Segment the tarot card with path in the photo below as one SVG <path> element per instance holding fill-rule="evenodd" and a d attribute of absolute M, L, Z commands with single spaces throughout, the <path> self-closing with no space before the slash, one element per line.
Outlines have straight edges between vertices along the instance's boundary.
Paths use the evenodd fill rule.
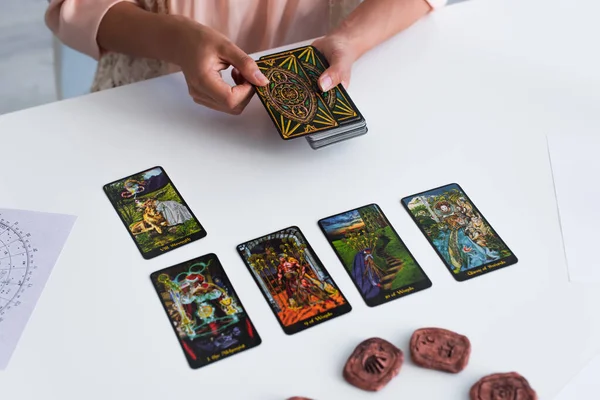
<path fill-rule="evenodd" d="M 194 215 L 164 170 L 158 166 L 112 182 L 104 186 L 104 190 L 109 199 L 143 257 L 149 259 L 206 236 L 206 231 Z"/>
<path fill-rule="evenodd" d="M 298 227 L 290 227 L 241 244 L 237 248 L 240 255 L 286 334 L 293 334 L 352 311 L 350 305 L 311 247 Z"/>
<path fill-rule="evenodd" d="M 432 286 L 431 282 L 389 222 L 378 205 L 373 204 L 351 210 L 320 220 L 319 225 L 368 306 L 376 306 L 428 288 Z"/>
<path fill-rule="evenodd" d="M 401 202 L 456 280 L 463 281 L 515 264 L 518 259 L 496 232 L 458 184 L 454 183 L 403 198 Z"/>
<path fill-rule="evenodd" d="M 178 338 L 189 364 L 193 368 L 199 368 L 255 347 L 261 343 L 261 339 L 257 332 L 218 259 L 215 254 L 208 254 L 156 272 L 151 275 L 151 280 Z"/>
<path fill-rule="evenodd" d="M 314 150 L 318 148 L 367 133 L 366 122 L 341 84 L 323 93 L 318 86 L 318 79 L 328 66 L 326 59 L 312 45 L 299 48 L 262 57 L 257 62 L 258 66 L 271 82 L 267 87 L 257 87 L 257 92 L 275 125 L 283 139 L 289 139 L 304 136 Z"/>

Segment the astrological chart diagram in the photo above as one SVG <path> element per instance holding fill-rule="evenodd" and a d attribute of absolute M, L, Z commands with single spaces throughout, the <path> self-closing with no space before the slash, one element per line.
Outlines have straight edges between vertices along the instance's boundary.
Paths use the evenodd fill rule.
<path fill-rule="evenodd" d="M 75 216 L 19 210 L 0 209 L 0 369 L 5 369 L 22 333 L 63 247 L 75 220 Z"/>
<path fill-rule="evenodd" d="M 37 268 L 35 264 L 35 253 L 39 250 L 31 244 L 31 234 L 21 230 L 18 221 L 12 222 L 0 218 L 0 325 L 4 320 L 4 316 L 22 304 L 20 300 L 26 290 L 32 287 L 32 276 Z"/>

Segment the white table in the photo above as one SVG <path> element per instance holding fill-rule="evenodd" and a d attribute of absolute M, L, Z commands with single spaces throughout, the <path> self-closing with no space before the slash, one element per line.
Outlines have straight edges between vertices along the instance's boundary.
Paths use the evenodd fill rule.
<path fill-rule="evenodd" d="M 178 398 L 277 400 L 298 394 L 318 399 L 466 399 L 471 385 L 485 373 L 516 370 L 527 377 L 542 399 L 551 399 L 600 348 L 599 288 L 568 283 L 545 138 L 546 133 L 600 129 L 600 58 L 597 51 L 599 3 L 594 0 L 478 0 L 452 7 L 430 16 L 405 33 L 376 49 L 356 65 L 350 93 L 368 120 L 369 135 L 314 152 L 304 140 L 281 141 L 257 98 L 240 117 L 230 117 L 199 108 L 189 99 L 181 74 L 0 117 L 1 206 L 76 214 L 80 217 L 7 370 L 0 373 L 1 399 L 153 399 Z M 209 252 L 218 254 L 263 339 L 262 346 L 199 370 L 189 368 L 148 277 L 151 272 Z M 236 244 L 293 224 L 298 224 L 355 309 L 349 314 L 290 337 L 284 334 L 236 252 Z M 378 202 L 432 280 L 434 288 L 373 309 L 366 306 L 316 224 L 319 218 L 372 202 Z M 399 203 L 400 197 L 453 181 L 459 182 L 519 257 L 519 264 L 464 283 L 455 282 Z M 142 259 L 101 189 L 104 183 L 158 164 L 164 167 L 206 228 L 208 237 L 147 262 Z M 341 368 L 356 343 L 370 336 L 382 336 L 406 350 L 411 331 L 421 326 L 441 326 L 469 335 L 474 349 L 469 367 L 458 376 L 421 369 L 407 361 L 399 377 L 375 397 L 343 382 Z"/>

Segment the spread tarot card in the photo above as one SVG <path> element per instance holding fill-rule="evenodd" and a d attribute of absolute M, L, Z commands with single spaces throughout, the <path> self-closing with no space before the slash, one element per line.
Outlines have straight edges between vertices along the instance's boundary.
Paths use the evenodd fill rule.
<path fill-rule="evenodd" d="M 351 311 L 350 305 L 325 268 L 301 232 L 298 227 L 290 227 L 247 242 L 238 246 L 238 251 L 286 334 L 293 334 Z"/>
<path fill-rule="evenodd" d="M 206 232 L 181 196 L 164 170 L 160 167 L 155 167 L 113 182 L 104 186 L 104 190 L 142 255 L 145 259 L 149 259 L 206 236 Z"/>
<path fill-rule="evenodd" d="M 377 204 L 372 204 L 319 220 L 319 225 L 368 306 L 376 306 L 405 296 L 427 288 L 431 287 L 431 282 L 391 225 Z"/>
<path fill-rule="evenodd" d="M 457 281 L 463 281 L 517 263 L 517 258 L 483 216 L 458 184 L 451 184 L 403 198 L 402 203 L 413 219 Z"/>
<path fill-rule="evenodd" d="M 193 368 L 199 368 L 260 345 L 261 340 L 216 255 L 210 254 L 152 273 L 151 279 L 178 338 L 189 364 Z"/>
<path fill-rule="evenodd" d="M 318 85 L 318 79 L 328 66 L 326 59 L 312 45 L 262 57 L 256 63 L 271 82 L 268 86 L 255 88 L 282 137 L 286 139 L 304 136 L 314 149 L 367 133 L 366 122 L 343 87 L 339 85 L 326 92 L 322 92 Z"/>

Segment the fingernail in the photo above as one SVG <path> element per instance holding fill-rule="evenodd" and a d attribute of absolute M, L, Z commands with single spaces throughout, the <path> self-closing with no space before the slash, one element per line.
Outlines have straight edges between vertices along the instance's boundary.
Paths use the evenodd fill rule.
<path fill-rule="evenodd" d="M 331 90 L 330 89 L 332 85 L 332 80 L 328 75 L 324 75 L 326 76 L 321 77 L 320 82 L 321 89 L 325 92 L 329 90 Z"/>
<path fill-rule="evenodd" d="M 259 70 L 257 70 L 254 74 L 255 78 L 260 82 L 264 84 L 268 84 L 269 82 L 269 81 L 263 73 Z"/>

